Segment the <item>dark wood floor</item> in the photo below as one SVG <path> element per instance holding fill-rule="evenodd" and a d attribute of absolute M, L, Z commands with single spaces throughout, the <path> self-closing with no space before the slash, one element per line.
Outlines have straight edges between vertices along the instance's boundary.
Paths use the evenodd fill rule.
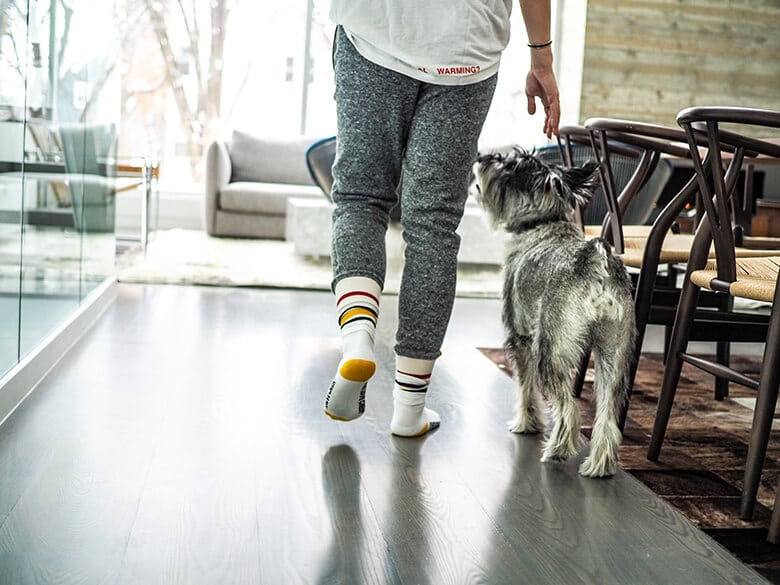
<path fill-rule="evenodd" d="M 515 436 L 503 428 L 512 402 L 512 382 L 474 348 L 502 343 L 497 302 L 459 299 L 429 397 L 430 404 L 442 414 L 442 428 L 418 441 L 390 437 L 393 334 L 396 310 L 395 297 L 383 298 L 378 351 L 381 366 L 370 385 L 365 417 L 353 423 L 335 423 L 322 414 L 323 393 L 340 356 L 331 295 L 322 292 L 121 285 L 117 301 L 0 430 L 0 584 L 81 584 L 435 584 L 728 584 L 765 582 L 624 472 L 609 480 L 587 480 L 577 475 L 578 461 L 540 465 L 540 438 Z"/>

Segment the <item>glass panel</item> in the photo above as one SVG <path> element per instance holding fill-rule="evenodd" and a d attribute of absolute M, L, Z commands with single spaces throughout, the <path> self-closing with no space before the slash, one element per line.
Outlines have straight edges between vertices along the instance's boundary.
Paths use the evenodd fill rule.
<path fill-rule="evenodd" d="M 21 2 L 14 4 L 6 0 L 0 0 L 0 92 L 0 377 L 10 370 L 19 360 L 20 281 L 21 263 L 21 214 L 23 195 L 23 184 L 21 171 L 24 149 L 24 109 L 25 101 L 23 65 L 17 57 L 17 47 L 24 47 L 27 43 L 27 32 L 26 28 L 27 6 Z"/>
<path fill-rule="evenodd" d="M 81 288 L 82 299 L 114 272 L 116 241 L 115 234 L 117 190 L 132 189 L 142 182 L 137 178 L 117 181 L 118 155 L 117 151 L 118 129 L 114 121 L 120 118 L 120 84 L 112 72 L 118 61 L 120 32 L 113 27 L 113 2 L 96 3 L 91 0 L 81 0 L 78 4 L 81 8 L 72 22 L 73 38 L 89 38 L 89 42 L 80 48 L 84 66 L 84 90 L 86 94 L 80 119 L 83 121 L 83 148 L 80 170 L 85 174 L 82 188 L 83 204 L 74 205 L 83 242 Z M 93 49 L 95 43 L 108 49 L 97 56 Z"/>
<path fill-rule="evenodd" d="M 79 304 L 82 244 L 75 222 L 72 187 L 65 163 L 61 137 L 55 121 L 63 120 L 78 124 L 81 109 L 71 104 L 79 103 L 78 82 L 83 83 L 84 73 L 69 67 L 75 37 L 70 26 L 77 9 L 72 11 L 57 0 L 30 0 L 29 37 L 27 45 L 27 102 L 23 114 L 28 123 L 25 146 L 25 185 L 23 206 L 26 212 L 23 228 L 20 351 L 23 357 L 76 310 Z M 91 43 L 89 36 L 83 35 L 78 44 Z"/>
<path fill-rule="evenodd" d="M 118 63 L 120 35 L 115 25 L 114 2 L 95 3 L 90 0 L 0 0 L 0 376 L 7 372 L 75 312 L 84 297 L 114 272 L 114 233 L 116 137 L 119 97 L 111 73 Z"/>

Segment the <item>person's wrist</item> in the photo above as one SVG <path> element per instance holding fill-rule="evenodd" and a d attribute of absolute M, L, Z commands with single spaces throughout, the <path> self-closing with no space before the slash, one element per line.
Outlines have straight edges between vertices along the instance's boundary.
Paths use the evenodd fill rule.
<path fill-rule="evenodd" d="M 531 65 L 533 70 L 548 69 L 552 70 L 553 59 L 553 55 L 552 51 L 548 49 L 549 50 L 532 50 L 531 57 Z"/>
<path fill-rule="evenodd" d="M 544 49 L 548 47 L 551 47 L 552 43 L 552 39 L 548 41 L 536 43 L 530 42 L 526 43 L 528 47 L 533 50 L 537 50 Z"/>

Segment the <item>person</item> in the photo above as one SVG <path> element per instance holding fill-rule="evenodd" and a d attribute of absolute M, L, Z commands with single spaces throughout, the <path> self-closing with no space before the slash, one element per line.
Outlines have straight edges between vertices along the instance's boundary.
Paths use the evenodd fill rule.
<path fill-rule="evenodd" d="M 351 421 L 364 414 L 366 386 L 375 371 L 374 340 L 386 267 L 385 237 L 391 212 L 399 198 L 405 253 L 399 294 L 391 432 L 399 436 L 421 436 L 440 425 L 439 413 L 426 407 L 426 394 L 450 319 L 455 296 L 457 259 L 460 241 L 456 230 L 463 216 L 472 165 L 477 155 L 478 139 L 494 93 L 501 55 L 509 40 L 512 0 L 360 0 L 331 0 L 330 16 L 336 25 L 333 53 L 337 118 L 337 151 L 333 166 L 332 285 L 344 353 L 326 395 L 324 412 L 334 420 Z M 558 133 L 560 109 L 550 36 L 550 0 L 519 0 L 531 54 L 531 67 L 524 83 L 529 114 L 535 114 L 537 98 L 546 111 L 543 129 L 548 138 Z"/>

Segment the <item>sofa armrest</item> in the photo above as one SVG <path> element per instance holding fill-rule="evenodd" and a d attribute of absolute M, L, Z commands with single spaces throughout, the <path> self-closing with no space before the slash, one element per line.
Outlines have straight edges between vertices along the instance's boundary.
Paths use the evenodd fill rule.
<path fill-rule="evenodd" d="M 209 146 L 206 157 L 206 163 L 204 209 L 204 221 L 206 230 L 209 235 L 215 235 L 216 214 L 219 204 L 219 193 L 222 188 L 229 183 L 232 173 L 232 166 L 226 142 L 216 141 Z"/>

